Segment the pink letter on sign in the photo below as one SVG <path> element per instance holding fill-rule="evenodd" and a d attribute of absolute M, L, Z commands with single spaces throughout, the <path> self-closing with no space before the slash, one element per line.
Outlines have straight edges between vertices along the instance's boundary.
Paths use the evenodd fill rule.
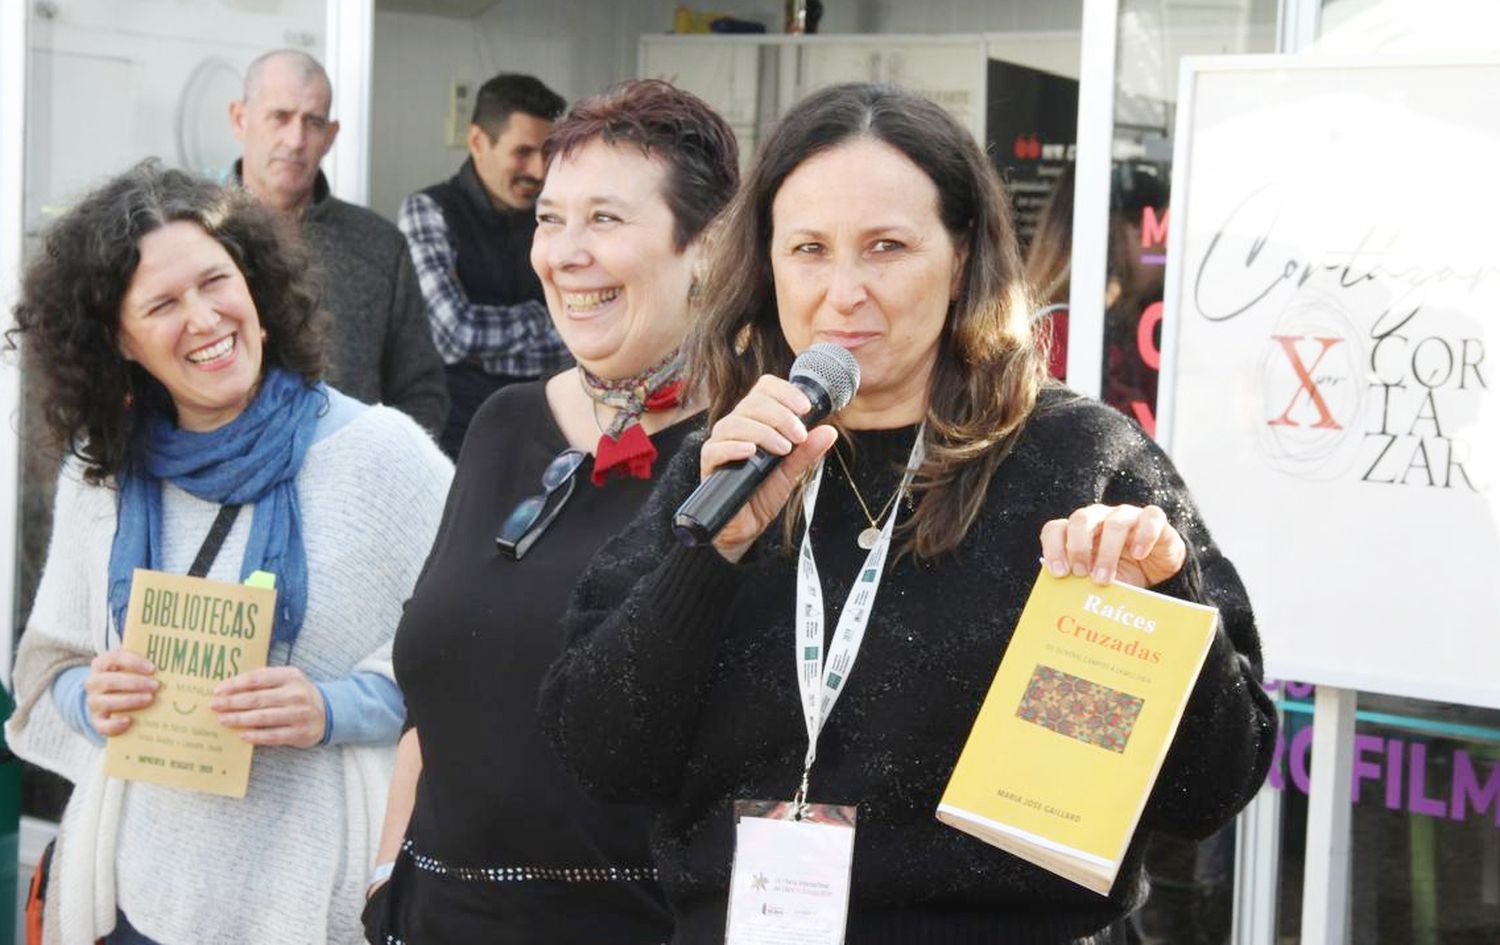
<path fill-rule="evenodd" d="M 1426 760 L 1427 744 L 1414 741 L 1410 746 L 1410 762 L 1408 788 L 1408 809 L 1413 812 L 1438 817 L 1445 817 L 1447 808 L 1444 802 L 1426 797 L 1425 792 Z"/>
<path fill-rule="evenodd" d="M 1354 759 L 1352 775 L 1352 788 L 1353 802 L 1358 803 L 1361 799 L 1361 785 L 1364 779 L 1379 780 L 1383 768 L 1378 761 L 1366 761 L 1365 756 L 1368 751 L 1373 751 L 1377 756 L 1383 752 L 1384 741 L 1380 736 L 1360 734 L 1355 737 Z"/>

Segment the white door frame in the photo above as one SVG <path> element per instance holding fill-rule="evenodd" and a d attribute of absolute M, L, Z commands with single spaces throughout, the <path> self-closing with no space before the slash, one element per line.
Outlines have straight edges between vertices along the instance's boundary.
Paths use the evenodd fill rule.
<path fill-rule="evenodd" d="M 332 194 L 342 200 L 362 206 L 368 206 L 370 186 L 371 108 L 374 0 L 326 0 L 325 66 L 332 82 L 334 97 L 333 116 L 340 124 L 337 141 L 324 165 Z"/>
<path fill-rule="evenodd" d="M 1119 11 L 1119 0 L 1083 0 L 1074 201 L 1067 342 L 1067 382 L 1073 389 L 1094 398 L 1100 395 L 1103 362 L 1113 130 L 1116 87 L 1116 63 Z"/>
<path fill-rule="evenodd" d="M 12 309 L 19 297 L 24 231 L 24 136 L 27 96 L 29 3 L 0 3 L 0 348 L 4 348 L 3 333 L 14 325 Z M 21 394 L 19 357 L 5 354 L 0 357 L 0 682 L 9 690 L 15 637 L 20 495 L 20 416 Z"/>

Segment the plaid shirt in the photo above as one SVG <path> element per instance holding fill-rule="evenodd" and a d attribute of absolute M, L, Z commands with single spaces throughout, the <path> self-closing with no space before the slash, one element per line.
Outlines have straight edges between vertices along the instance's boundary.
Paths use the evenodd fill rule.
<path fill-rule="evenodd" d="M 457 275 L 456 253 L 449 239 L 446 221 L 439 205 L 424 193 L 408 196 L 399 211 L 398 226 L 407 238 L 420 288 L 426 302 L 435 347 L 447 365 L 477 361 L 487 373 L 516 377 L 543 377 L 572 364 L 572 356 L 554 329 L 545 305 L 532 299 L 513 305 L 490 305 L 471 302 Z"/>

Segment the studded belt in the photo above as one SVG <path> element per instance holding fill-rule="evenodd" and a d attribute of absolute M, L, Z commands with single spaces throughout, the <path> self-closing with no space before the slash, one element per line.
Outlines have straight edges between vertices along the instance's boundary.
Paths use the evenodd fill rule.
<path fill-rule="evenodd" d="M 426 872 L 467 881 L 493 883 L 544 881 L 575 883 L 654 881 L 658 880 L 658 869 L 651 867 L 563 867 L 517 866 L 479 867 L 456 866 L 417 851 L 409 840 L 403 844 L 403 852 L 409 857 L 416 868 Z"/>

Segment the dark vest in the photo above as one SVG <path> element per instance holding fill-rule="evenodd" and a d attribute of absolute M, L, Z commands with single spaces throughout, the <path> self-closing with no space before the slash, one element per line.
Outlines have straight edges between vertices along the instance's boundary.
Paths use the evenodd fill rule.
<path fill-rule="evenodd" d="M 488 305 L 513 305 L 530 299 L 543 300 L 543 290 L 528 258 L 536 224 L 533 211 L 498 210 L 493 204 L 474 170 L 471 160 L 466 160 L 459 172 L 447 181 L 421 191 L 435 201 L 443 212 L 450 242 L 457 257 L 457 275 L 471 302 Z"/>

